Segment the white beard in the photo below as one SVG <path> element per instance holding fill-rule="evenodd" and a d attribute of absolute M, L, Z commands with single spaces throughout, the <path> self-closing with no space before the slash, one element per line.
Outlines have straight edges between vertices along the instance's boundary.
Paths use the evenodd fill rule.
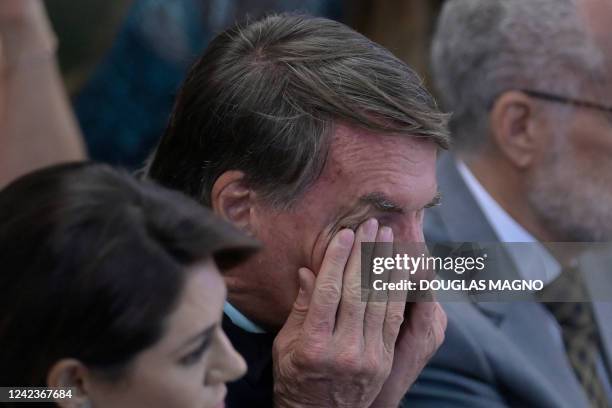
<path fill-rule="evenodd" d="M 566 138 L 562 136 L 558 138 L 544 162 L 538 168 L 529 184 L 528 200 L 535 213 L 544 223 L 547 228 L 557 233 L 567 241 L 584 242 L 599 242 L 612 240 L 612 157 L 605 163 L 596 163 L 600 167 L 595 168 L 592 163 L 580 163 L 567 145 Z"/>

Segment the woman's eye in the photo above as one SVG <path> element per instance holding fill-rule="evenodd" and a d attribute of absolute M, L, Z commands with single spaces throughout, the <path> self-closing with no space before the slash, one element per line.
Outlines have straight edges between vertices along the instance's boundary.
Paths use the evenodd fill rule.
<path fill-rule="evenodd" d="M 198 351 L 194 351 L 181 358 L 180 363 L 184 365 L 191 365 L 197 362 L 200 358 L 202 354 Z"/>
<path fill-rule="evenodd" d="M 186 355 L 179 360 L 180 364 L 187 366 L 192 365 L 200 361 L 202 357 L 207 349 L 210 342 L 210 338 L 205 339 L 199 347 Z"/>

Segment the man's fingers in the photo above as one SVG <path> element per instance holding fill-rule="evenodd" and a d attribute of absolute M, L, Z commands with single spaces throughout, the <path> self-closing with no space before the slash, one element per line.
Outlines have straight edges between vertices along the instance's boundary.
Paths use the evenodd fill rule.
<path fill-rule="evenodd" d="M 447 323 L 447 317 L 441 305 L 437 302 L 418 302 L 412 304 L 408 329 L 409 333 L 408 337 L 415 345 L 403 345 L 407 347 L 414 347 L 420 344 L 421 354 L 421 358 L 423 362 L 429 359 L 441 345 L 444 340 L 444 335 Z"/>
<path fill-rule="evenodd" d="M 364 242 L 375 242 L 378 229 L 378 221 L 375 219 L 369 219 L 358 227 L 354 244 L 344 272 L 342 291 L 342 296 L 339 307 L 338 314 L 336 331 L 345 334 L 356 334 L 363 335 L 363 324 L 366 302 L 362 302 L 361 289 L 361 273 L 362 251 L 361 244 Z"/>
<path fill-rule="evenodd" d="M 440 304 L 436 302 L 437 307 L 436 311 L 434 331 L 434 336 L 438 345 L 438 346 L 442 344 L 444 340 L 448 321 L 447 315 Z"/>
<path fill-rule="evenodd" d="M 354 243 L 355 235 L 353 231 L 349 229 L 343 229 L 333 237 L 326 251 L 320 270 L 316 279 L 312 297 L 310 301 L 309 309 L 304 324 L 306 332 L 320 335 L 325 333 L 329 334 L 333 333 L 338 307 L 342 293 L 342 282 L 345 268 Z"/>
<path fill-rule="evenodd" d="M 299 330 L 304 324 L 308 311 L 315 284 L 315 277 L 313 272 L 307 268 L 301 268 L 298 272 L 300 287 L 298 294 L 288 318 L 283 327 L 284 330 Z"/>
<path fill-rule="evenodd" d="M 422 302 L 416 302 L 412 304 L 411 312 L 409 318 L 412 329 L 416 334 L 421 333 L 425 333 L 432 328 L 435 320 L 438 306 L 438 302 L 427 301 Z"/>
<path fill-rule="evenodd" d="M 388 295 L 387 290 L 375 291 L 371 286 L 365 314 L 364 331 L 364 335 L 366 338 L 366 342 L 374 342 L 379 343 L 383 338 L 383 327 L 387 310 Z M 373 258 L 381 258 L 385 259 L 393 257 L 393 233 L 391 228 L 385 226 L 379 229 L 376 240 Z M 374 280 L 380 280 L 379 286 L 388 283 L 391 271 L 386 270 L 381 274 L 376 276 Z"/>

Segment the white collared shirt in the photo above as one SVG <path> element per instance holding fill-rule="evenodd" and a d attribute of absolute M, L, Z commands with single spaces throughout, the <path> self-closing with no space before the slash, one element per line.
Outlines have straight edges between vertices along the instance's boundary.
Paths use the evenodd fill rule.
<path fill-rule="evenodd" d="M 263 329 L 254 323 L 245 316 L 237 309 L 227 301 L 224 304 L 224 313 L 229 317 L 233 324 L 242 329 L 250 333 L 266 333 Z"/>
<path fill-rule="evenodd" d="M 539 279 L 543 281 L 545 285 L 553 281 L 561 272 L 561 266 L 543 245 L 505 211 L 486 190 L 463 162 L 458 160 L 457 167 L 460 174 L 485 216 L 488 222 L 492 227 L 500 242 L 515 243 L 530 243 L 526 245 L 509 245 L 506 249 L 513 261 L 521 278 L 532 280 Z"/>

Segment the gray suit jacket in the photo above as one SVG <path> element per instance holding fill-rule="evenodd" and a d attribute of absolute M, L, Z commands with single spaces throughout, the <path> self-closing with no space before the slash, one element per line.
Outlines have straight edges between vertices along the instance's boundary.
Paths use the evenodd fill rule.
<path fill-rule="evenodd" d="M 546 324 L 547 312 L 541 304 L 534 302 L 479 303 L 473 302 L 456 302 L 443 304 L 449 318 L 445 342 L 405 398 L 403 407 L 559 407 L 576 408 L 588 406 L 587 399 L 568 361 L 562 344 Z M 494 242 L 498 239 L 458 172 L 453 157 L 447 155 L 439 161 L 439 188 L 443 196 L 443 204 L 428 211 L 425 223 L 426 238 L 431 242 Z M 604 360 L 607 365 L 609 378 L 612 365 L 612 302 L 596 302 L 594 307 L 603 344 Z M 592 260 L 588 268 L 597 269 L 598 273 L 588 274 L 587 287 L 612 292 L 612 258 Z"/>

